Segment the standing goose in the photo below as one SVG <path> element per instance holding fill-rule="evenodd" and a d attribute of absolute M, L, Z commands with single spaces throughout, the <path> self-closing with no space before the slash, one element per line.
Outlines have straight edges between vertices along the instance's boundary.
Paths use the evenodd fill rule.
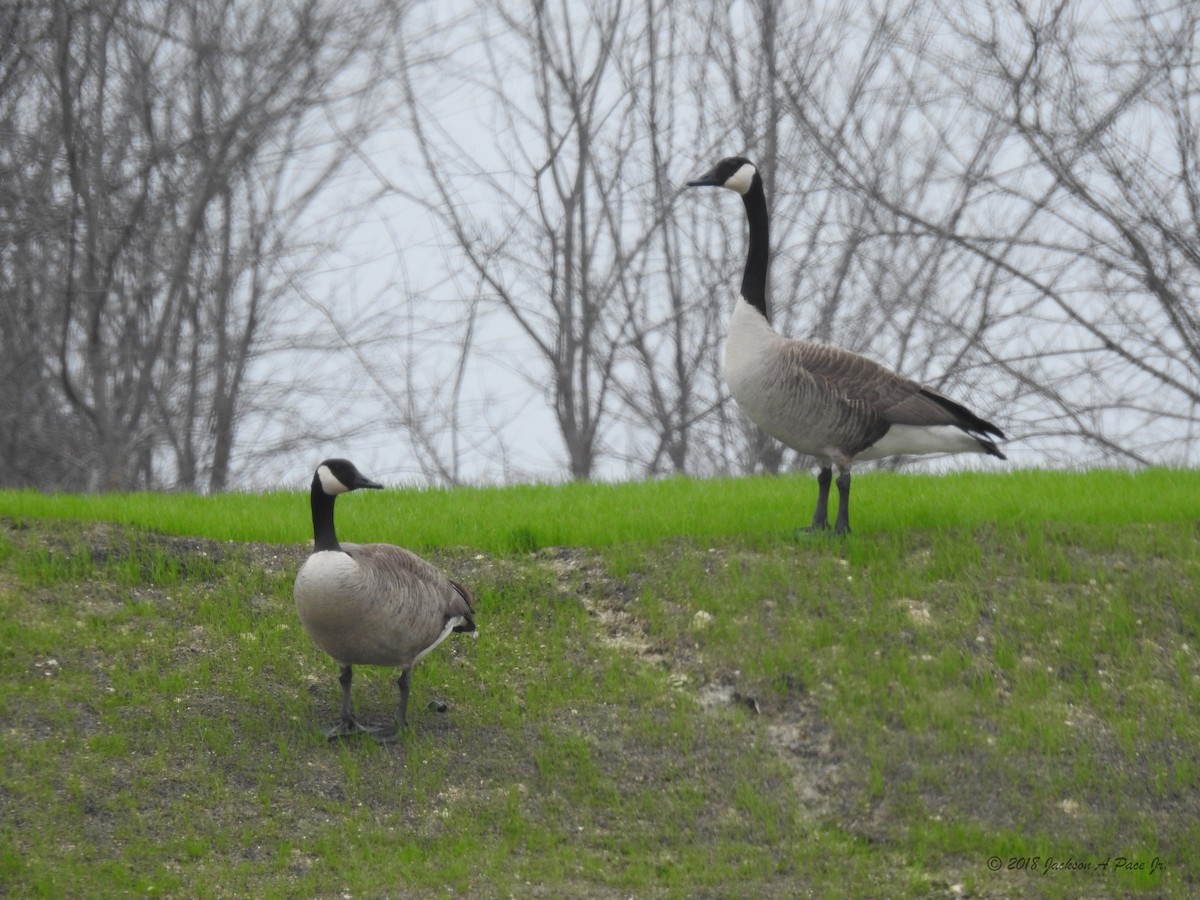
<path fill-rule="evenodd" d="M 861 355 L 834 346 L 782 338 L 770 324 L 766 298 L 768 259 L 768 214 L 762 179 L 755 166 L 745 157 L 725 158 L 688 187 L 713 186 L 734 190 L 742 196 L 749 224 L 748 250 L 740 294 L 730 321 L 724 361 L 726 379 L 733 397 L 757 426 L 786 445 L 820 460 L 818 499 L 811 530 L 828 529 L 828 504 L 833 465 L 838 468 L 839 509 L 833 531 L 841 535 L 849 532 L 849 498 L 852 462 L 893 455 L 973 452 L 1006 458 L 987 434 L 1003 439 L 1003 432 L 962 405 Z"/>
<path fill-rule="evenodd" d="M 293 592 L 300 620 L 312 640 L 339 664 L 342 698 L 340 723 L 324 731 L 329 738 L 361 732 L 383 732 L 380 739 L 391 739 L 397 732 L 360 722 L 353 713 L 351 698 L 352 666 L 356 663 L 400 667 L 397 726 L 405 727 L 412 667 L 452 632 L 476 632 L 470 592 L 422 558 L 401 547 L 379 543 L 365 544 L 339 543 L 334 529 L 334 506 L 337 495 L 358 489 L 382 489 L 382 485 L 365 477 L 349 460 L 328 458 L 317 467 L 311 484 L 311 506 L 315 543 L 313 552 L 298 572 Z"/>

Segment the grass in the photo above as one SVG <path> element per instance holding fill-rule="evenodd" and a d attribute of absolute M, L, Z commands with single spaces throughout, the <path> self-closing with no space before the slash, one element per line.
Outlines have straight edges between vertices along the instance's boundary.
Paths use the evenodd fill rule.
<path fill-rule="evenodd" d="M 449 489 L 394 489 L 355 496 L 354 527 L 375 538 L 420 549 L 460 546 L 493 553 L 525 552 L 554 545 L 604 549 L 686 535 L 700 542 L 708 539 L 774 540 L 807 522 L 816 495 L 812 477 L 805 475 L 696 481 L 683 478 L 612 484 L 573 483 Z M 1005 524 L 1059 522 L 1116 527 L 1148 521 L 1185 521 L 1195 519 L 1200 472 L 1157 468 L 1135 474 L 1118 470 L 1066 473 L 1023 469 L 1000 475 L 965 472 L 938 475 L 870 473 L 855 476 L 855 528 L 862 533 L 946 528 L 987 521 Z M 158 494 L 43 495 L 32 491 L 0 491 L 0 515 L 109 522 L 138 526 L 166 534 L 207 536 L 219 540 L 299 543 L 311 539 L 306 492 L 294 491 L 220 495 Z"/>
<path fill-rule="evenodd" d="M 1190 897 L 1200 891 L 1200 766 L 1194 761 L 1200 730 L 1200 472 L 1160 471 L 928 476 L 875 474 L 856 480 L 855 534 L 844 540 L 796 535 L 816 492 L 808 478 L 365 493 L 339 503 L 339 530 L 346 539 L 386 539 L 420 549 L 475 588 L 481 637 L 448 641 L 415 669 L 409 732 L 392 748 L 366 740 L 327 744 L 316 732 L 337 710 L 336 668 L 306 640 L 291 605 L 290 584 L 310 538 L 304 494 L 83 497 L 0 491 L 0 894 L 15 896 L 422 896 L 445 891 L 473 896 L 699 897 L 758 896 Z M 367 715 L 386 715 L 395 704 L 394 672 L 357 669 L 354 700 Z M 450 704 L 444 715 L 425 707 L 434 697 Z"/>

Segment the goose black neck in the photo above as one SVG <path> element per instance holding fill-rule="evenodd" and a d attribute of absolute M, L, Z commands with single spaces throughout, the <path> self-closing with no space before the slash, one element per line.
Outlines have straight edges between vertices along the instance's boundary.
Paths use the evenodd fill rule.
<path fill-rule="evenodd" d="M 312 487 L 310 500 L 314 533 L 314 552 L 327 551 L 336 551 L 341 549 L 336 534 L 334 524 L 334 506 L 336 497 L 325 493 L 318 479 L 314 479 Z"/>
<path fill-rule="evenodd" d="M 742 195 L 748 219 L 749 231 L 747 257 L 740 295 L 770 322 L 770 317 L 766 294 L 767 276 L 769 260 L 769 234 L 767 205 L 761 178 L 756 172 L 750 189 Z"/>

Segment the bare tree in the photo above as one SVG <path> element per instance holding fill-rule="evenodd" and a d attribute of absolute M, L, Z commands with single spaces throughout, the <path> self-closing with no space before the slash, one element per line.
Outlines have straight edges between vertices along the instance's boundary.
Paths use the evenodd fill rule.
<path fill-rule="evenodd" d="M 6 391 L 0 404 L 0 485 L 51 483 L 80 489 L 85 483 L 77 474 L 85 446 L 85 426 L 55 391 L 52 360 L 45 352 L 56 329 L 56 317 L 44 298 L 53 272 L 60 271 L 65 263 L 61 243 L 54 239 L 65 228 L 66 214 L 61 202 L 47 202 L 56 174 L 50 142 L 44 131 L 26 128 L 29 121 L 43 120 L 48 114 L 49 97 L 26 88 L 37 76 L 37 58 L 29 49 L 46 38 L 46 18 L 31 15 L 26 7 L 11 4 L 0 7 L 0 132 L 6 136 L 0 143 L 0 374 L 5 384 L 20 387 Z"/>
<path fill-rule="evenodd" d="M 610 129 L 621 138 L 609 141 L 607 166 L 622 173 L 627 187 L 603 210 L 611 232 L 611 244 L 621 256 L 612 289 L 618 302 L 612 313 L 624 317 L 625 335 L 614 377 L 614 390 L 618 401 L 614 416 L 626 425 L 627 452 L 611 451 L 632 469 L 651 475 L 711 468 L 702 443 L 694 440 L 701 422 L 714 411 L 719 386 L 712 378 L 710 362 L 721 339 L 705 293 L 695 294 L 685 268 L 689 264 L 690 228 L 697 221 L 676 203 L 685 176 L 675 161 L 696 148 L 701 127 L 690 106 L 678 102 L 694 85 L 692 71 L 681 65 L 694 34 L 697 8 L 689 4 L 647 0 L 629 10 L 629 25 L 617 58 L 623 102 Z"/>
<path fill-rule="evenodd" d="M 89 489 L 166 485 L 222 489 L 228 482 L 239 424 L 247 413 L 246 376 L 281 302 L 293 293 L 305 249 L 297 246 L 301 218 L 349 157 L 348 142 L 361 136 L 371 116 L 361 101 L 383 75 L 378 63 L 400 9 L 375 2 L 351 9 L 319 0 L 259 3 L 114 0 L 82 6 L 47 0 L 8 8 L 13 65 L 25 77 L 0 79 L 0 107 L 16 136 L 8 206 L 12 231 L 37 242 L 39 255 L 55 264 L 36 276 L 15 255 L 0 268 L 13 321 L 31 304 L 56 328 L 39 330 L 28 346 L 40 363 L 25 370 L 46 375 L 38 385 L 72 432 L 70 471 L 84 471 Z M 44 438 L 39 429 L 26 429 L 21 438 L 33 444 Z M 38 483 L 58 485 L 63 478 L 46 471 Z"/>
<path fill-rule="evenodd" d="M 444 124 L 426 90 L 433 77 L 407 64 L 412 131 L 418 136 L 423 165 L 436 176 L 420 184 L 423 191 L 384 181 L 438 215 L 471 277 L 481 280 L 483 301 L 502 311 L 533 350 L 539 366 L 521 370 L 533 387 L 548 393 L 573 477 L 589 477 L 602 456 L 644 472 L 725 471 L 729 452 L 708 421 L 714 412 L 727 422 L 718 350 L 729 305 L 713 303 L 713 290 L 696 290 L 694 245 L 703 225 L 676 201 L 689 166 L 707 163 L 736 128 L 728 123 L 712 134 L 708 64 L 689 55 L 699 32 L 731 59 L 742 36 L 727 27 L 728 8 L 647 0 L 588 5 L 537 3 L 529 10 L 500 2 L 487 5 L 467 62 L 437 59 L 437 79 L 486 93 L 494 143 L 464 145 L 456 127 Z M 705 280 L 732 283 L 725 253 L 720 266 L 704 263 Z M 776 31 L 768 8 L 760 25 L 764 42 Z M 627 450 L 617 448 L 613 432 L 624 427 Z M 729 248 L 732 228 L 716 235 Z M 734 66 L 735 94 L 745 88 Z M 478 70 L 481 56 L 490 62 L 485 74 Z"/>
<path fill-rule="evenodd" d="M 486 4 L 479 21 L 488 32 L 478 37 L 468 67 L 455 60 L 424 77 L 447 77 L 480 86 L 490 97 L 491 118 L 486 126 L 502 138 L 489 147 L 466 146 L 425 101 L 416 85 L 417 71 L 407 64 L 406 94 L 423 164 L 435 176 L 424 184 L 429 194 L 395 186 L 439 217 L 472 275 L 484 286 L 483 300 L 500 308 L 530 347 L 538 364 L 518 366 L 530 384 L 547 393 L 567 456 L 567 469 L 574 479 L 593 475 L 610 410 L 615 365 L 625 325 L 613 314 L 613 285 L 621 280 L 627 261 L 613 245 L 625 235 L 609 226 L 624 182 L 618 154 L 605 152 L 611 141 L 606 130 L 623 101 L 616 89 L 615 49 L 623 32 L 624 4 L 616 2 L 577 7 L 569 3 L 509 4 L 499 1 Z M 479 53 L 486 62 L 487 80 L 477 84 Z M 470 208 L 461 198 L 472 196 Z"/>
<path fill-rule="evenodd" d="M 1196 45 L 1198 12 L 1187 4 L 1137 3 L 1127 15 L 1096 15 L 1094 7 L 1061 2 L 1039 7 L 1003 3 L 985 4 L 964 17 L 957 6 L 937 7 L 909 20 L 887 8 L 892 50 L 880 60 L 889 90 L 874 89 L 887 104 L 872 103 L 870 121 L 856 114 L 848 131 L 823 99 L 831 94 L 788 85 L 793 108 L 831 172 L 836 189 L 868 205 L 875 228 L 867 248 L 889 234 L 900 235 L 916 252 L 907 265 L 897 258 L 887 268 L 918 274 L 918 292 L 901 291 L 898 305 L 872 293 L 889 346 L 906 348 L 910 362 L 896 361 L 906 371 L 937 382 L 937 371 L 955 371 L 960 384 L 987 386 L 1020 436 L 1069 460 L 1089 451 L 1095 457 L 1147 464 L 1176 442 L 1166 459 L 1184 460 L 1198 407 L 1198 366 L 1197 167 Z M 919 179 L 877 179 L 878 171 L 909 172 L 915 160 L 925 174 Z M 886 145 L 905 148 L 887 170 L 878 165 Z M 914 323 L 913 340 L 897 341 L 896 321 Z M 890 135 L 886 144 L 863 141 L 882 125 Z"/>
<path fill-rule="evenodd" d="M 1035 228 L 1038 265 L 1020 264 L 1019 278 L 1037 300 L 1031 316 L 1057 325 L 1033 337 L 1037 359 L 1000 360 L 1014 377 L 1029 383 L 1059 416 L 1058 430 L 1082 438 L 1106 455 L 1144 463 L 1160 450 L 1146 436 L 1163 423 L 1177 422 L 1162 434 L 1186 434 L 1200 407 L 1200 173 L 1195 154 L 1200 142 L 1200 112 L 1196 89 L 1200 81 L 1200 11 L 1191 4 L 1136 2 L 1127 16 L 1097 19 L 1082 5 L 1064 2 L 1036 11 L 1021 7 L 993 9 L 991 19 L 965 35 L 970 62 L 980 68 L 984 89 L 974 94 L 979 112 L 1001 125 L 1020 164 L 990 171 L 990 182 Z M 975 252 L 991 260 L 994 242 L 956 233 Z M 1185 450 L 1168 456 L 1179 462 L 1188 458 Z"/>

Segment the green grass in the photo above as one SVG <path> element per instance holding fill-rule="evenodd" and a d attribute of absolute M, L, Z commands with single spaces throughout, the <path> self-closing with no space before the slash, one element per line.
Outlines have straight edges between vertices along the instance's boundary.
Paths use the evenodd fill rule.
<path fill-rule="evenodd" d="M 452 489 L 394 489 L 355 495 L 353 514 L 344 512 L 346 535 L 356 529 L 375 538 L 421 548 L 461 546 L 495 554 L 552 546 L 575 546 L 599 549 L 684 535 L 699 541 L 733 537 L 743 540 L 771 540 L 809 522 L 816 495 L 812 476 L 798 475 L 697 481 L 683 478 L 612 484 L 576 483 Z M 870 473 L 855 476 L 855 531 L 868 534 L 914 529 L 942 529 L 987 521 L 1005 524 L 1059 522 L 1118 527 L 1133 523 L 1194 520 L 1200 487 L 1200 471 L 1157 469 L 1135 473 L 1113 470 L 1070 473 L 1024 470 L 1003 474 L 957 473 L 941 475 Z M 306 492 L 296 491 L 220 495 L 158 494 L 45 495 L 30 491 L 0 491 L 0 516 L 110 521 L 177 535 L 203 535 L 220 540 L 296 543 L 311 539 Z"/>
<path fill-rule="evenodd" d="M 409 732 L 392 748 L 366 740 L 329 744 L 316 733 L 337 711 L 336 667 L 307 641 L 291 607 L 291 580 L 310 539 L 305 494 L 79 497 L 0 491 L 0 894 L 11 896 L 477 896 L 696 897 L 759 896 L 1190 897 L 1200 892 L 1200 719 L 1200 472 L 1161 471 L 929 476 L 875 474 L 856 479 L 855 533 L 844 540 L 799 535 L 816 493 L 808 477 L 355 494 L 338 504 L 343 538 L 391 540 L 421 549 L 477 591 L 480 639 L 451 639 L 415 669 Z M 394 672 L 356 669 L 355 702 L 367 715 L 387 715 L 395 705 Z M 425 707 L 435 696 L 451 706 L 444 715 Z"/>

